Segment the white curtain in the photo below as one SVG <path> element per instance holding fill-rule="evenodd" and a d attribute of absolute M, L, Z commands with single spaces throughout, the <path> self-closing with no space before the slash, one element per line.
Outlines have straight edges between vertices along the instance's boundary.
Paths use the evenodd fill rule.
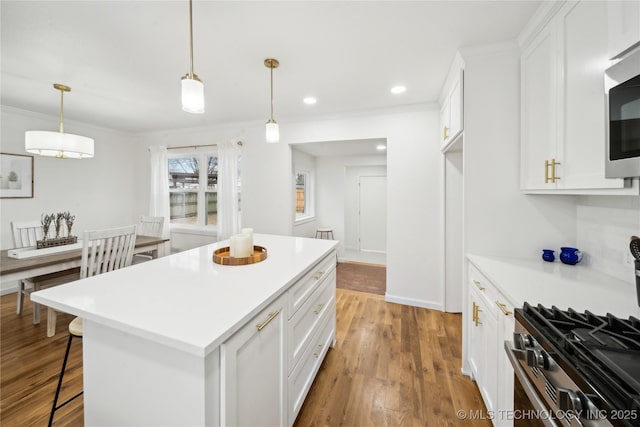
<path fill-rule="evenodd" d="M 218 189 L 217 210 L 218 240 L 226 240 L 231 236 L 239 232 L 239 227 L 238 184 L 238 157 L 241 151 L 239 145 L 235 140 L 218 144 Z"/>
<path fill-rule="evenodd" d="M 150 193 L 149 216 L 160 216 L 164 217 L 163 236 L 168 237 L 170 233 L 169 227 L 170 211 L 168 169 L 167 150 L 166 146 L 153 146 L 149 148 L 150 154 Z"/>

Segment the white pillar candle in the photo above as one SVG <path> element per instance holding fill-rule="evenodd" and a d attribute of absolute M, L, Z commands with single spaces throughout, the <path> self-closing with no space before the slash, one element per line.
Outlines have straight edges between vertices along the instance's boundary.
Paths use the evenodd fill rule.
<path fill-rule="evenodd" d="M 250 236 L 250 243 L 251 251 L 253 252 L 254 241 L 253 240 L 253 229 L 251 228 L 243 228 L 241 231 L 242 234 L 246 234 Z"/>
<path fill-rule="evenodd" d="M 247 234 L 241 234 L 237 235 L 236 234 L 237 244 L 236 257 L 247 257 L 251 256 L 253 252 L 251 244 L 251 236 Z"/>
<path fill-rule="evenodd" d="M 238 247 L 237 236 L 235 235 L 233 236 L 231 236 L 229 240 L 230 246 L 229 244 L 230 250 L 230 256 L 233 257 L 237 257 L 237 245 Z"/>

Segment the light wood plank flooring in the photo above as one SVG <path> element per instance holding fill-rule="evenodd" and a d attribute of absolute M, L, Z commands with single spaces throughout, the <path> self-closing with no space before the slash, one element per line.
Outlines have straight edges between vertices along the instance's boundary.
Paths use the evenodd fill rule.
<path fill-rule="evenodd" d="M 465 422 L 457 419 L 456 410 L 485 410 L 474 382 L 460 373 L 461 335 L 461 315 L 385 303 L 383 296 L 337 289 L 337 340 L 335 348 L 330 350 L 296 422 L 296 427 L 317 426 L 452 426 L 466 425 L 491 426 L 490 421 Z M 15 312 L 15 294 L 0 297 L 0 397 L 0 423 L 3 427 L 16 426 L 46 426 L 67 339 L 67 327 L 73 316 L 62 314 L 58 316 L 57 333 L 54 338 L 46 338 L 46 309 L 42 314 L 42 324 L 31 324 L 31 302 L 26 298 L 24 313 L 19 317 Z M 81 341 L 75 340 L 70 359 L 70 368 L 62 397 L 73 395 L 81 386 Z M 57 412 L 54 426 L 81 426 L 83 422 L 82 397 Z"/>
<path fill-rule="evenodd" d="M 337 289 L 337 327 L 335 348 L 329 351 L 296 422 L 296 426 L 449 426 L 472 425 L 456 418 L 456 411 L 486 411 L 475 382 L 461 374 L 461 315 L 387 303 L 382 296 L 353 291 Z M 478 426 L 491 426 L 491 421 L 473 421 Z"/>

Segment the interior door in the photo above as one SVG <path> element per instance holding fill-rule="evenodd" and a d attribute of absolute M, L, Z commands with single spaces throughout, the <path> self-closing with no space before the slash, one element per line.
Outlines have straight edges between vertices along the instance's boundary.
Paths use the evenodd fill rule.
<path fill-rule="evenodd" d="M 386 252 L 386 222 L 387 218 L 386 209 L 386 176 L 359 176 L 359 191 L 358 206 L 359 210 L 358 229 L 358 237 L 359 249 L 363 251 L 380 252 Z"/>

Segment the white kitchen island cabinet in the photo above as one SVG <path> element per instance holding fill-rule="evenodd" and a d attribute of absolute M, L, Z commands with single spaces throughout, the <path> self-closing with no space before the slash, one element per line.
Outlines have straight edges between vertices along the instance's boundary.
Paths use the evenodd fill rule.
<path fill-rule="evenodd" d="M 225 266 L 212 263 L 213 252 L 228 242 L 219 242 L 105 274 L 34 293 L 34 301 L 83 318 L 84 419 L 87 426 L 115 425 L 122 426 L 215 426 L 219 425 L 286 426 L 292 425 L 322 360 L 335 338 L 335 241 L 256 234 L 254 243 L 268 249 L 267 259 L 259 263 L 242 266 Z"/>

